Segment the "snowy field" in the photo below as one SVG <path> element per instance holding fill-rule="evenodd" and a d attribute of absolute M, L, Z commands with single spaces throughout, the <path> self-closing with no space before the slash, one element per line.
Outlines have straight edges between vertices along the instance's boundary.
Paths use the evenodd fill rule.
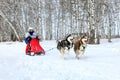
<path fill-rule="evenodd" d="M 50 41 L 44 41 L 40 42 L 40 43 L 45 50 L 46 51 L 47 51 L 45 56 L 29 56 L 25 55 L 25 52 L 24 52 L 26 44 L 23 42 L 6 42 L 0 43 L 0 80 L 120 80 L 120 39 L 114 39 L 113 38 L 112 43 L 108 43 L 107 40 L 102 40 L 100 45 L 88 45 L 85 53 L 80 60 L 75 59 L 75 56 L 73 50 L 71 50 L 69 54 L 65 55 L 66 59 L 64 60 L 61 59 L 59 51 L 54 47 L 56 47 L 56 43 L 54 40 Z"/>

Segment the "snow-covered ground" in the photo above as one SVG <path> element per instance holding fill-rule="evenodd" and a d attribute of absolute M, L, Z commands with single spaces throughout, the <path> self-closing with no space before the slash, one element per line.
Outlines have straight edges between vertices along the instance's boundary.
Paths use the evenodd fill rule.
<path fill-rule="evenodd" d="M 107 40 L 102 40 L 100 45 L 88 45 L 85 53 L 80 60 L 75 59 L 75 56 L 73 50 L 71 50 L 69 54 L 65 55 L 66 59 L 65 60 L 61 59 L 59 51 L 54 47 L 56 47 L 56 43 L 54 40 L 50 41 L 44 41 L 40 42 L 41 46 L 47 51 L 45 56 L 29 56 L 25 55 L 25 52 L 24 52 L 26 44 L 23 42 L 6 42 L 0 43 L 0 80 L 120 80 L 120 39 L 114 39 L 113 38 L 112 43 L 108 43 Z"/>

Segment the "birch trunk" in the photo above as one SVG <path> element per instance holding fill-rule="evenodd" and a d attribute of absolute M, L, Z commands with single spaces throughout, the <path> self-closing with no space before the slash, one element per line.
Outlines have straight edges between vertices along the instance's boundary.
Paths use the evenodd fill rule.
<path fill-rule="evenodd" d="M 0 9 L 0 14 L 3 18 L 9 25 L 10 27 L 14 32 L 18 40 L 20 41 L 20 40 L 19 36 L 17 32 L 11 23 L 10 21 L 9 23 L 9 21 L 1 10 Z"/>

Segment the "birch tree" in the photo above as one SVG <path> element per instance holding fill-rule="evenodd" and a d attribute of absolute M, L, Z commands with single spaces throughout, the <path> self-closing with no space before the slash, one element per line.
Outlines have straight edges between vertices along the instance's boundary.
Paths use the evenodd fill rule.
<path fill-rule="evenodd" d="M 70 34 L 74 33 L 80 35 L 78 34 L 84 33 L 88 33 L 89 41 L 90 44 L 94 44 L 95 43 L 99 44 L 100 42 L 100 38 L 108 38 L 108 41 L 111 42 L 113 37 L 119 37 L 120 35 L 120 22 L 119 24 L 120 16 L 120 0 L 0 0 L 0 38 L 1 42 L 3 40 L 7 41 L 12 40 L 23 40 L 24 38 L 25 33 L 28 31 L 28 27 L 34 27 L 35 31 L 37 32 L 41 39 L 45 40 L 62 39 L 68 34 Z M 97 39 L 97 42 L 95 42 L 95 39 Z M 9 30 L 9 31 L 6 30 L 10 29 Z"/>

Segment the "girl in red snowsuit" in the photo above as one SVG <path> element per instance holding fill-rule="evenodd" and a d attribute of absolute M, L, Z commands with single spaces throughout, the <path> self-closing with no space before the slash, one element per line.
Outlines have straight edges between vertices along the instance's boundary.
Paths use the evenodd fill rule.
<path fill-rule="evenodd" d="M 28 31 L 25 36 L 25 41 L 27 45 L 26 46 L 26 50 L 25 51 L 27 55 L 31 55 L 31 52 L 34 56 L 35 55 L 45 54 L 45 53 L 44 49 L 40 46 L 39 41 L 39 39 L 36 33 L 31 26 L 28 30 Z"/>

